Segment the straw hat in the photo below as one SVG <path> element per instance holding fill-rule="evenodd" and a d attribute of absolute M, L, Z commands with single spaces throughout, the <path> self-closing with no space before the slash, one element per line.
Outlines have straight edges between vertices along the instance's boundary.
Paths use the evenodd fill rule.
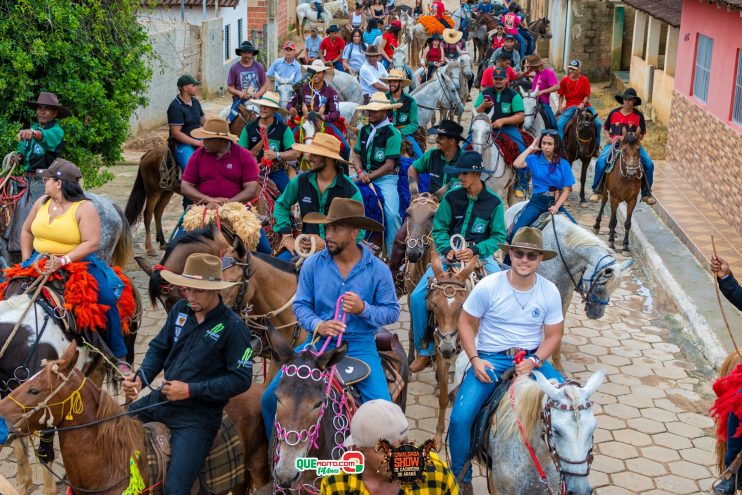
<path fill-rule="evenodd" d="M 385 82 L 394 81 L 400 81 L 402 86 L 402 87 L 406 87 L 410 86 L 411 82 L 410 80 L 406 78 L 406 74 L 402 70 L 398 69 L 393 69 L 389 71 L 388 76 L 380 78 L 380 80 Z"/>
<path fill-rule="evenodd" d="M 334 68 L 326 65 L 320 60 L 318 59 L 313 61 L 311 65 L 303 65 L 302 67 L 307 71 L 312 71 L 314 74 L 327 71 L 328 72 L 324 77 L 324 82 L 329 83 L 334 77 Z"/>
<path fill-rule="evenodd" d="M 445 42 L 451 44 L 457 43 L 463 36 L 463 32 L 453 29 L 447 28 L 443 30 L 442 35 Z"/>
<path fill-rule="evenodd" d="M 335 197 L 330 205 L 327 216 L 317 212 L 310 212 L 302 218 L 303 223 L 327 225 L 337 223 L 369 231 L 384 231 L 383 225 L 365 216 L 365 209 L 363 204 L 355 200 L 349 198 Z"/>
<path fill-rule="evenodd" d="M 518 230 L 510 244 L 499 244 L 500 249 L 507 254 L 511 248 L 518 248 L 540 252 L 543 256 L 544 261 L 551 259 L 557 256 L 557 252 L 543 248 L 543 236 L 541 230 L 531 227 L 525 227 Z"/>
<path fill-rule="evenodd" d="M 34 109 L 42 105 L 57 110 L 57 118 L 63 118 L 68 117 L 72 114 L 70 110 L 60 105 L 56 94 L 48 92 L 41 92 L 36 101 L 25 101 L 24 104 L 29 107 Z"/>
<path fill-rule="evenodd" d="M 224 119 L 217 117 L 208 117 L 205 121 L 203 126 L 192 131 L 191 132 L 191 136 L 197 139 L 222 139 L 229 140 L 233 142 L 238 142 L 239 137 L 229 132 L 229 123 Z"/>
<path fill-rule="evenodd" d="M 342 143 L 335 137 L 329 134 L 323 133 L 318 133 L 315 136 L 311 144 L 296 144 L 292 145 L 292 149 L 300 152 L 327 157 L 343 163 L 352 163 L 345 160 L 340 154 L 342 147 Z"/>
<path fill-rule="evenodd" d="M 159 273 L 166 281 L 178 286 L 206 290 L 222 290 L 234 286 L 240 282 L 232 282 L 222 281 L 222 263 L 220 258 L 211 254 L 201 253 L 194 253 L 189 256 L 186 261 L 182 276 L 167 270 L 163 270 Z"/>
<path fill-rule="evenodd" d="M 394 109 L 400 108 L 402 105 L 402 103 L 396 103 L 392 104 L 384 92 L 375 92 L 371 97 L 368 104 L 359 106 L 358 105 L 357 110 L 361 110 L 378 111 Z"/>
<path fill-rule="evenodd" d="M 280 106 L 280 97 L 278 93 L 274 92 L 268 91 L 259 99 L 252 100 L 252 103 L 262 106 L 274 109 L 282 113 L 288 113 L 287 110 Z"/>

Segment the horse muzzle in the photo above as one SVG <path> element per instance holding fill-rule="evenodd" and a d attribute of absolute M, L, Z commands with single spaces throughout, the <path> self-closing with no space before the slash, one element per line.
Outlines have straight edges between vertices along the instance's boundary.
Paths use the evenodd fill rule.
<path fill-rule="evenodd" d="M 416 263 L 420 261 L 423 255 L 424 251 L 421 247 L 414 247 L 412 248 L 406 248 L 405 254 L 410 263 Z"/>

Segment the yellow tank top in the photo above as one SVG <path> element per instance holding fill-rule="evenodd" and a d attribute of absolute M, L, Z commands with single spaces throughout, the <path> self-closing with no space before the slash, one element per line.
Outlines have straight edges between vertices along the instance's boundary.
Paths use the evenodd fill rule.
<path fill-rule="evenodd" d="M 81 201 L 75 202 L 70 206 L 66 212 L 50 221 L 49 210 L 51 199 L 42 205 L 37 212 L 31 226 L 32 233 L 34 237 L 33 246 L 36 252 L 57 255 L 66 255 L 81 243 L 81 234 L 76 217 L 76 213 Z"/>

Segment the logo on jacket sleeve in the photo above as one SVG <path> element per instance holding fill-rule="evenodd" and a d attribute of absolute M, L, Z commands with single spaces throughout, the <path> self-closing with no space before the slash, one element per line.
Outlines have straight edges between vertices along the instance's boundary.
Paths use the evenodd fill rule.
<path fill-rule="evenodd" d="M 251 347 L 247 347 L 242 356 L 238 361 L 237 368 L 250 367 L 253 365 L 251 359 L 253 352 Z"/>
<path fill-rule="evenodd" d="M 224 324 L 223 323 L 219 323 L 206 332 L 206 336 L 210 338 L 215 341 L 218 341 L 221 333 L 224 328 Z"/>

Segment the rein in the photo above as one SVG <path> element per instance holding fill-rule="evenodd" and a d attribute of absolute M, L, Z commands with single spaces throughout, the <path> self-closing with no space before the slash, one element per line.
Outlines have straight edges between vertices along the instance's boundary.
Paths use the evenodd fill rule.
<path fill-rule="evenodd" d="M 592 149 L 586 156 L 593 156 L 597 148 L 598 143 L 597 139 L 597 135 L 593 135 L 587 138 L 580 137 L 579 127 L 581 123 L 582 119 L 580 115 L 582 111 L 576 113 L 576 115 L 574 127 L 575 137 L 578 142 L 583 145 L 586 145 L 592 141 L 593 143 Z M 595 127 L 594 122 L 593 121 L 591 128 L 594 132 Z"/>

